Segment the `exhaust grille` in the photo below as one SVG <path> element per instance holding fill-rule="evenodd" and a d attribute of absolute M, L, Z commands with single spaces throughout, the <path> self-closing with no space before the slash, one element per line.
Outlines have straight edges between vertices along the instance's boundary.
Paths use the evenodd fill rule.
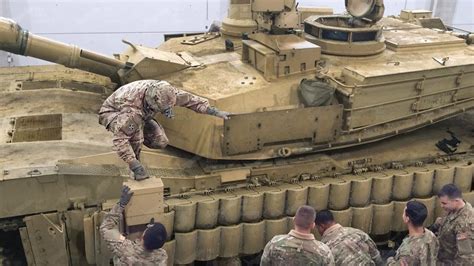
<path fill-rule="evenodd" d="M 28 142 L 37 141 L 62 140 L 62 114 L 52 114 L 50 115 L 41 115 L 31 116 L 17 117 L 15 120 L 14 128 L 12 136 L 12 142 Z"/>

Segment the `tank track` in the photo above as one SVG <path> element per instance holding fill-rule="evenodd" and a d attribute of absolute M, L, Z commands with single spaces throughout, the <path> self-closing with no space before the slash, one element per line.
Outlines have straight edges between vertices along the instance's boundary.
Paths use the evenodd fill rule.
<path fill-rule="evenodd" d="M 165 200 L 166 212 L 160 220 L 171 234 L 165 246 L 171 261 L 178 264 L 187 264 L 196 260 L 202 261 L 261 253 L 265 245 L 274 235 L 287 233 L 293 226 L 292 219 L 298 207 L 305 204 L 312 206 L 317 210 L 330 209 L 339 223 L 361 229 L 375 237 L 389 234 L 393 231 L 397 232 L 406 231 L 401 215 L 407 202 L 413 199 L 423 202 L 428 208 L 429 213 L 425 223 L 430 226 L 442 211 L 437 202 L 436 194 L 444 184 L 454 183 L 463 189 L 465 199 L 470 202 L 474 202 L 474 193 L 471 189 L 474 167 L 470 162 L 471 158 L 465 158 L 458 161 L 409 167 L 404 169 L 390 169 L 377 172 L 367 172 L 356 175 L 350 174 L 333 177 L 316 178 L 300 181 L 275 183 L 258 186 L 252 185 L 242 188 L 213 193 L 209 191 L 175 197 L 170 197 Z M 316 238 L 321 237 L 315 232 Z"/>

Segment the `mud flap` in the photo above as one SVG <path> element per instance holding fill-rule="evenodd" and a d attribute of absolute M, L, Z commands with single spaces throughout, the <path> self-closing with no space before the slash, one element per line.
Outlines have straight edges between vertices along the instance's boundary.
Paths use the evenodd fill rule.
<path fill-rule="evenodd" d="M 66 227 L 64 222 L 59 219 L 56 214 L 44 215 L 46 214 L 41 214 L 37 215 L 29 216 L 24 219 L 27 227 L 20 230 L 22 238 L 23 245 L 28 252 L 28 263 L 32 262 L 35 265 L 71 265 L 69 251 L 67 243 Z"/>

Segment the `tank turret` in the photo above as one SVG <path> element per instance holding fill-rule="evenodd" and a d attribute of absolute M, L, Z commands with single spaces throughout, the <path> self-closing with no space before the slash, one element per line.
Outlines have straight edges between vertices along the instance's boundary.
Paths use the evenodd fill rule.
<path fill-rule="evenodd" d="M 8 19 L 0 19 L 1 49 L 40 58 L 108 76 L 125 83 L 140 79 L 164 79 L 176 86 L 208 99 L 212 105 L 234 114 L 226 121 L 177 108 L 177 117 L 186 117 L 185 122 L 181 119 L 166 119 L 158 114 L 157 118 L 169 133 L 170 145 L 206 158 L 223 160 L 260 159 L 276 158 L 343 148 L 376 141 L 416 129 L 456 115 L 474 107 L 474 94 L 471 76 L 474 65 L 465 40 L 452 35 L 429 29 L 395 18 L 382 18 L 384 7 L 382 0 L 360 1 L 344 1 L 349 15 L 324 15 L 327 9 L 299 9 L 294 1 L 244 0 L 230 1 L 229 16 L 223 23 L 221 34 L 209 33 L 199 36 L 170 39 L 155 49 L 124 41 L 128 46 L 124 52 L 114 57 L 110 57 L 35 36 Z"/>

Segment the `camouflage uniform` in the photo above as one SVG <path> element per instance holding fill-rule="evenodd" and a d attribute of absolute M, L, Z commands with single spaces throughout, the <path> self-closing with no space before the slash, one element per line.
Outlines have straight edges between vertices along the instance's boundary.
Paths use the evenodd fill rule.
<path fill-rule="evenodd" d="M 114 265 L 158 265 L 163 266 L 167 265 L 167 255 L 165 250 L 161 248 L 156 250 L 150 251 L 144 249 L 143 244 L 139 241 L 132 241 L 127 239 L 120 234 L 118 227 L 119 221 L 122 220 L 122 216 L 123 208 L 117 203 L 105 217 L 100 227 L 100 232 L 108 247 L 114 255 Z"/>
<path fill-rule="evenodd" d="M 170 87 L 171 85 L 165 81 L 151 80 L 141 80 L 130 83 L 119 88 L 105 100 L 99 112 L 99 123 L 103 125 L 114 134 L 113 139 L 114 150 L 116 150 L 121 159 L 128 163 L 139 158 L 142 143 L 151 148 L 164 148 L 168 143 L 168 139 L 162 126 L 153 119 L 156 113 L 145 101 L 145 94 L 148 89 L 161 89 L 165 87 Z M 206 113 L 210 103 L 205 99 L 175 88 L 172 88 L 176 96 L 176 102 L 167 102 L 171 106 L 180 106 L 188 108 L 199 113 Z M 166 102 L 166 97 L 162 102 Z"/>
<path fill-rule="evenodd" d="M 343 227 L 339 224 L 335 224 L 326 230 L 323 234 L 321 241 L 329 246 L 334 256 L 336 265 L 383 265 L 383 262 L 379 252 L 373 240 L 364 232 L 358 229 L 347 227 Z"/>
<path fill-rule="evenodd" d="M 464 207 L 459 210 L 448 213 L 447 216 L 442 218 L 439 225 L 438 236 L 439 244 L 440 244 L 438 256 L 438 263 L 441 265 L 474 265 L 474 211 L 471 205 L 466 202 Z"/>
<path fill-rule="evenodd" d="M 288 235 L 278 235 L 272 238 L 272 240 L 266 245 L 262 255 L 260 265 L 282 265 L 286 266 L 299 265 L 334 265 L 334 259 L 329 247 L 323 243 L 316 240 L 312 234 L 302 234 L 292 229 Z"/>
<path fill-rule="evenodd" d="M 436 265 L 436 259 L 438 252 L 439 245 L 435 235 L 429 230 L 425 228 L 425 233 L 421 236 L 409 236 L 404 239 L 401 245 L 398 249 L 396 253 L 395 257 L 390 257 L 387 261 L 387 265 L 413 265 L 432 266 Z"/>

